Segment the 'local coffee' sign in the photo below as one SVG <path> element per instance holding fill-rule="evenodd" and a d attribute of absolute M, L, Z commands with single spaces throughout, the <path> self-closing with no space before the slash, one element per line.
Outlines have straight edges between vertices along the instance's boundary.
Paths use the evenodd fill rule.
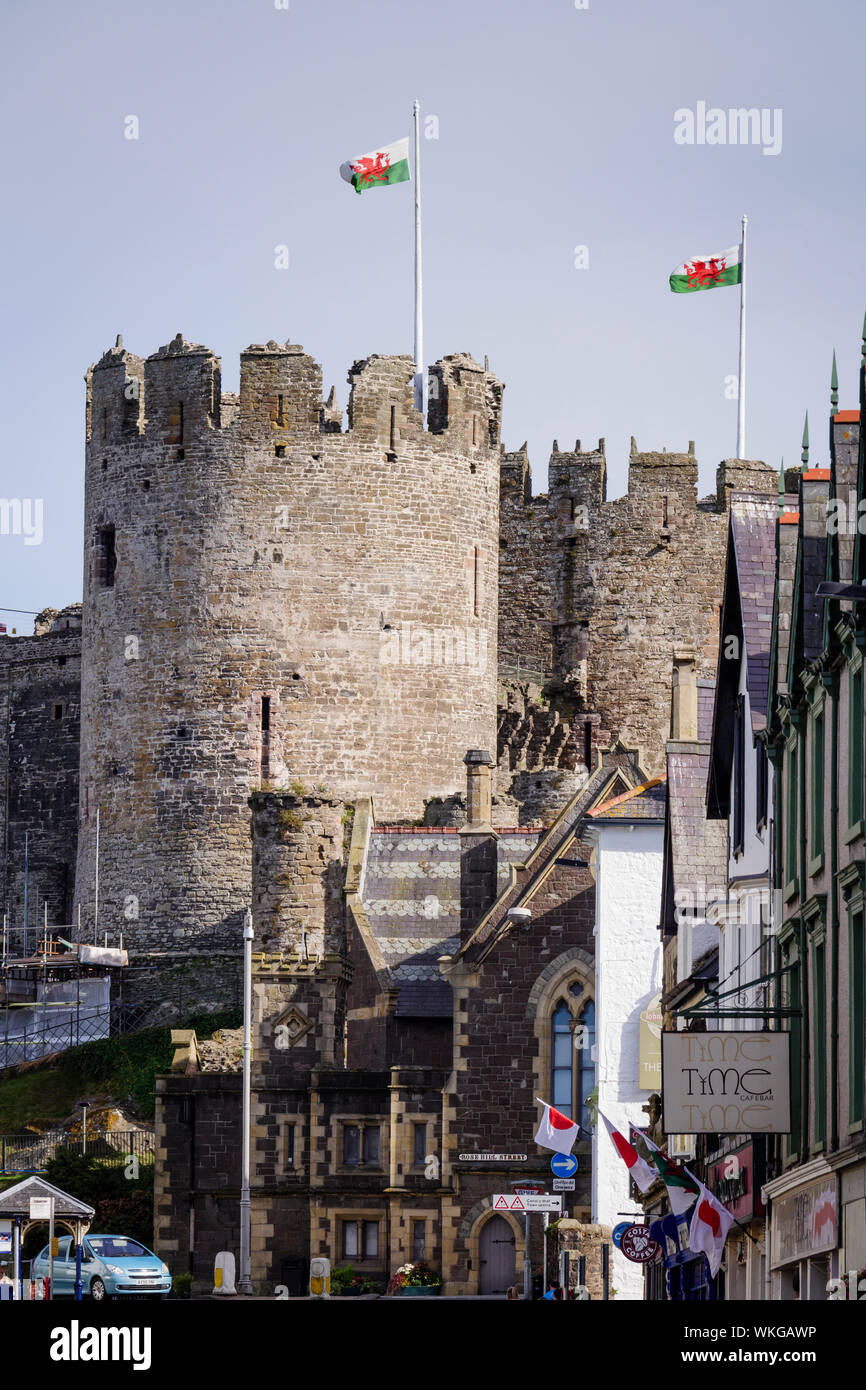
<path fill-rule="evenodd" d="M 663 1124 L 666 1133 L 790 1133 L 790 1034 L 786 1032 L 716 1032 L 700 1033 L 665 1032 L 662 1036 L 663 1102 Z"/>

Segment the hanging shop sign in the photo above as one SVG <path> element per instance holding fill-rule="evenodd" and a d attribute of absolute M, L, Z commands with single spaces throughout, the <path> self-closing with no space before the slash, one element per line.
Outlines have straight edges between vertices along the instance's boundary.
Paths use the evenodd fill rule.
<path fill-rule="evenodd" d="M 661 993 L 654 995 L 640 1015 L 639 1040 L 639 1068 L 638 1089 L 656 1092 L 660 1090 L 662 1077 L 661 1056 L 661 1040 L 663 1017 L 661 1006 Z"/>
<path fill-rule="evenodd" d="M 658 1258 L 662 1253 L 661 1245 L 651 1236 L 648 1226 L 636 1224 L 632 1224 L 623 1231 L 620 1240 L 620 1248 L 623 1255 L 632 1262 L 642 1264 L 648 1263 Z"/>
<path fill-rule="evenodd" d="M 662 1083 L 663 1125 L 666 1133 L 711 1134 L 790 1133 L 790 1033 L 782 1032 L 719 1031 L 703 1033 L 668 1032 L 662 1033 Z"/>

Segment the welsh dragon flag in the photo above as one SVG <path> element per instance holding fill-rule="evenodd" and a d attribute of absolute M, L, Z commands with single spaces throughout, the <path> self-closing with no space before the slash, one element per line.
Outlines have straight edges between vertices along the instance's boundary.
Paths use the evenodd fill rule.
<path fill-rule="evenodd" d="M 665 1183 L 671 1210 L 678 1217 L 692 1205 L 699 1190 L 699 1183 L 690 1176 L 683 1166 L 674 1162 L 641 1131 L 644 1139 L 650 1151 L 650 1157 Z"/>
<path fill-rule="evenodd" d="M 340 166 L 341 177 L 353 186 L 358 194 L 371 189 L 409 180 L 409 138 L 398 141 L 346 162 Z"/>
<path fill-rule="evenodd" d="M 633 1180 L 642 1193 L 647 1192 L 656 1180 L 657 1176 L 653 1168 L 640 1157 L 636 1150 L 620 1132 L 614 1128 L 610 1121 L 599 1110 L 599 1114 L 602 1119 L 613 1144 L 619 1155 L 625 1163 Z"/>
<path fill-rule="evenodd" d="M 741 245 L 718 253 L 697 256 L 687 261 L 672 273 L 669 280 L 671 290 L 676 293 L 686 293 L 731 285 L 740 284 L 742 277 L 742 264 Z"/>

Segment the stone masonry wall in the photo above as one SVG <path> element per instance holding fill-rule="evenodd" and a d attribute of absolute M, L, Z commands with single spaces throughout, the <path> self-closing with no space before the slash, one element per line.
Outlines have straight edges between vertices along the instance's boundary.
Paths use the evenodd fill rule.
<path fill-rule="evenodd" d="M 424 432 L 412 399 L 410 358 L 373 357 L 352 366 L 348 432 L 337 433 L 333 405 L 323 406 L 320 367 L 297 346 L 254 346 L 242 355 L 239 399 L 221 399 L 219 362 L 208 349 L 177 339 L 144 362 L 117 344 L 89 374 L 86 486 L 81 822 L 77 877 L 86 920 L 91 917 L 96 808 L 100 810 L 100 923 L 111 929 L 121 922 L 131 951 L 212 950 L 239 939 L 250 874 L 248 797 L 255 788 L 325 781 L 342 797 L 372 793 L 383 817 L 421 816 L 424 796 L 453 793 L 462 785 L 465 748 L 492 746 L 495 723 L 499 432 L 501 386 L 466 355 L 434 365 L 430 431 Z"/>
<path fill-rule="evenodd" d="M 31 947 L 43 922 L 44 905 L 47 901 L 49 926 L 74 922 L 74 887 L 77 829 L 81 628 L 80 605 L 74 605 L 59 614 L 49 609 L 36 622 L 37 635 L 26 637 L 0 636 L 0 916 L 6 912 L 15 947 L 23 945 L 25 833 L 29 831 L 29 871 L 28 912 Z"/>
<path fill-rule="evenodd" d="M 729 499 L 734 488 L 774 494 L 777 474 L 761 462 L 726 460 L 718 467 L 716 495 L 697 500 L 698 465 L 691 444 L 687 454 L 641 453 L 632 442 L 627 495 L 607 501 L 604 440 L 595 451 L 562 452 L 555 442 L 550 461 L 548 494 L 532 497 L 527 452 L 502 455 L 501 478 L 500 599 L 499 645 L 500 677 L 499 790 L 506 790 L 515 771 L 556 765 L 573 770 L 584 756 L 586 744 L 609 746 L 617 739 L 644 750 L 644 764 L 651 773 L 663 772 L 672 652 L 676 645 L 693 646 L 699 655 L 699 675 L 714 674 Z"/>

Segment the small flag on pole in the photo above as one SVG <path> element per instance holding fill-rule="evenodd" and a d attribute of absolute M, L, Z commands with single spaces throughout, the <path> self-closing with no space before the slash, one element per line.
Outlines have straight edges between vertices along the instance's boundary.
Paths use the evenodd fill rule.
<path fill-rule="evenodd" d="M 570 1154 L 575 1141 L 578 1136 L 580 1127 L 569 1118 L 551 1106 L 539 1100 L 544 1107 L 544 1111 L 534 1138 L 536 1143 L 545 1148 L 563 1154 Z"/>
<path fill-rule="evenodd" d="M 408 137 L 343 163 L 340 167 L 341 177 L 353 186 L 357 193 L 409 180 L 409 139 Z"/>
<path fill-rule="evenodd" d="M 699 1193 L 690 1225 L 689 1240 L 689 1248 L 696 1254 L 704 1253 L 708 1261 L 712 1278 L 717 1275 L 726 1243 L 728 1231 L 734 1220 L 733 1216 L 703 1184 L 699 1184 Z"/>
<path fill-rule="evenodd" d="M 669 277 L 670 289 L 676 293 L 686 293 L 739 284 L 742 278 L 742 264 L 741 245 L 720 252 L 707 255 L 696 256 L 677 268 Z"/>
<path fill-rule="evenodd" d="M 636 1150 L 620 1132 L 616 1130 L 609 1120 L 599 1111 L 599 1115 L 603 1121 L 614 1147 L 627 1166 L 630 1175 L 641 1192 L 645 1193 L 650 1189 L 657 1179 L 657 1173 L 645 1160 L 640 1157 Z"/>

